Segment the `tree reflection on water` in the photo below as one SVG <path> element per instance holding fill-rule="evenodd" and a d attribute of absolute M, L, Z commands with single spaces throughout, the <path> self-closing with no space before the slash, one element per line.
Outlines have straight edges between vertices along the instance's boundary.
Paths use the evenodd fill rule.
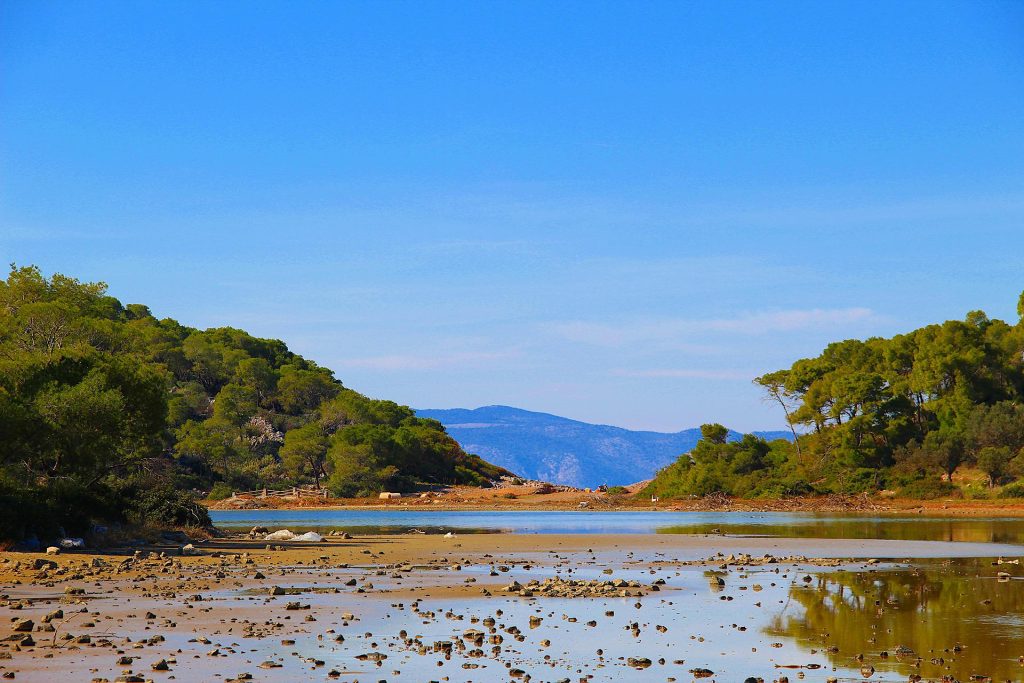
<path fill-rule="evenodd" d="M 789 591 L 790 601 L 765 629 L 766 634 L 792 638 L 805 647 L 825 651 L 834 665 L 846 667 L 874 667 L 877 671 L 920 675 L 928 679 L 952 676 L 965 680 L 972 676 L 991 676 L 994 680 L 1019 679 L 1024 673 L 1024 667 L 1018 660 L 1024 653 L 1024 580 L 998 581 L 998 571 L 1024 577 L 1024 571 L 1017 565 L 994 566 L 990 559 L 930 564 L 912 569 L 885 571 L 842 571 L 817 574 L 810 583 L 796 582 Z M 899 654 L 899 646 L 912 649 L 914 654 Z"/>

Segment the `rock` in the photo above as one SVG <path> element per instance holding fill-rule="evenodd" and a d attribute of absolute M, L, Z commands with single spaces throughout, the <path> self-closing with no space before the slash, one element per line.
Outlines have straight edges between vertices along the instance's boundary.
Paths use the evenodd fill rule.
<path fill-rule="evenodd" d="M 645 669 L 652 666 L 652 661 L 648 658 L 639 658 L 629 657 L 627 660 L 627 664 L 632 667 L 639 669 Z"/>
<path fill-rule="evenodd" d="M 186 556 L 192 556 L 201 555 L 200 551 L 194 547 L 194 545 L 190 543 L 185 545 L 181 547 L 179 551 L 181 555 Z"/>
<path fill-rule="evenodd" d="M 15 622 L 14 628 L 14 632 L 31 632 L 34 627 L 34 622 L 30 619 L 20 619 Z"/>
<path fill-rule="evenodd" d="M 59 547 L 67 549 L 80 549 L 85 547 L 84 539 L 76 537 L 74 538 L 62 538 L 59 542 Z"/>
<path fill-rule="evenodd" d="M 317 542 L 315 543 L 323 542 L 324 537 L 316 532 L 311 531 L 301 535 L 295 536 L 290 540 L 296 541 L 309 542 Z"/>
<path fill-rule="evenodd" d="M 282 529 L 265 535 L 263 540 L 272 541 L 287 541 L 291 540 L 295 537 L 294 533 L 287 529 Z"/>
<path fill-rule="evenodd" d="M 42 558 L 36 558 L 33 562 L 33 569 L 37 571 L 44 569 L 58 569 L 59 565 L 55 561 Z"/>
<path fill-rule="evenodd" d="M 45 551 L 47 555 L 56 555 L 60 553 L 60 548 L 56 546 L 48 546 Z"/>
<path fill-rule="evenodd" d="M 362 661 L 373 661 L 378 662 L 387 659 L 387 655 L 382 653 L 376 652 L 371 652 L 369 653 L 361 654 L 356 656 L 356 659 Z"/>
<path fill-rule="evenodd" d="M 152 664 L 151 667 L 154 671 L 169 671 L 170 667 L 166 659 L 161 659 Z"/>

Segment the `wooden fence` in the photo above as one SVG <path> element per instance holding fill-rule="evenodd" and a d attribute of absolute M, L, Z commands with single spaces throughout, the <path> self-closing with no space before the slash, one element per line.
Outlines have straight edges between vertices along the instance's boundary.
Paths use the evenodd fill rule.
<path fill-rule="evenodd" d="M 307 497 L 328 498 L 328 493 L 327 489 L 311 485 L 308 486 L 294 487 L 279 490 L 261 489 L 245 491 L 232 492 L 232 498 L 266 498 L 270 497 L 287 498 L 295 498 L 297 499 Z"/>

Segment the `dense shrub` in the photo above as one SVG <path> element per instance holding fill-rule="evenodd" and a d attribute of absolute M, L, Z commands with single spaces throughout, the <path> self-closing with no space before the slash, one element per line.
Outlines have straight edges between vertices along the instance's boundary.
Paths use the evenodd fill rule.
<path fill-rule="evenodd" d="M 960 497 L 960 490 L 950 482 L 941 480 L 935 476 L 913 481 L 899 489 L 898 494 L 902 497 L 922 500 L 926 500 L 947 497 Z"/>
<path fill-rule="evenodd" d="M 1001 490 L 998 495 L 999 498 L 1024 498 L 1024 482 L 1017 482 L 1004 486 Z"/>
<path fill-rule="evenodd" d="M 129 521 L 136 523 L 163 526 L 181 526 L 204 527 L 212 524 L 207 510 L 199 504 L 191 493 L 173 488 L 169 484 L 147 489 L 136 490 L 128 511 Z"/>
<path fill-rule="evenodd" d="M 231 486 L 224 482 L 216 482 L 211 489 L 207 497 L 211 500 L 223 500 L 231 497 L 234 491 L 234 490 Z"/>

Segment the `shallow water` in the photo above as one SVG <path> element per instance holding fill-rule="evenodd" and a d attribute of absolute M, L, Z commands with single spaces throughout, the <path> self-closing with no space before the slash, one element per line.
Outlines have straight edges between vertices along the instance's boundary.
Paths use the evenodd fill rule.
<path fill-rule="evenodd" d="M 1024 545 L 1024 518 L 1003 517 L 981 518 L 949 518 L 902 515 L 786 513 L 780 512 L 692 512 L 484 511 L 332 510 L 213 510 L 211 515 L 215 524 L 227 528 L 247 528 L 257 525 L 295 530 L 335 529 L 358 533 L 406 533 L 414 529 L 430 533 L 500 533 L 631 534 L 661 533 L 676 534 L 700 534 L 717 533 L 742 536 L 767 536 L 797 538 L 831 538 L 942 541 L 1015 544 Z"/>
<path fill-rule="evenodd" d="M 772 681 L 787 675 L 790 681 L 904 681 L 918 673 L 926 680 L 1022 680 L 1024 671 L 1024 566 L 994 560 L 1024 556 L 1024 546 L 982 542 L 986 539 L 1018 540 L 1016 519 L 949 519 L 764 513 L 584 513 L 328 511 L 215 512 L 220 525 L 281 527 L 478 529 L 486 531 L 647 533 L 660 530 L 697 536 L 659 539 L 653 546 L 622 538 L 593 550 L 551 550 L 539 535 L 529 546 L 465 556 L 459 539 L 437 539 L 414 564 L 400 571 L 377 556 L 359 554 L 356 564 L 292 565 L 266 570 L 270 577 L 253 584 L 244 565 L 226 563 L 227 579 L 213 587 L 206 578 L 176 594 L 155 586 L 125 599 L 99 583 L 93 608 L 105 612 L 116 602 L 131 615 L 102 629 L 137 642 L 158 630 L 167 633 L 167 643 L 145 650 L 138 669 L 160 656 L 175 655 L 174 674 L 178 680 L 222 680 L 247 670 L 266 683 L 325 679 L 333 668 L 341 681 L 526 681 L 525 673 L 534 681 L 693 681 L 696 667 L 715 672 L 709 681 L 734 682 L 753 676 Z M 554 578 L 638 580 L 645 588 L 643 597 L 547 598 L 502 593 L 501 585 Z M 18 679 L 46 680 L 104 676 L 112 681 L 120 672 L 112 652 L 97 658 L 87 649 L 66 648 Z M 799 560 L 749 567 L 687 564 L 692 560 L 747 551 L 758 557 L 765 551 L 839 557 L 901 557 L 897 561 L 848 561 L 835 568 Z M 478 649 L 461 637 L 471 627 L 501 638 L 498 650 L 488 640 Z M 181 621 L 182 629 L 141 619 L 149 610 Z M 184 612 L 202 613 L 211 607 L 222 608 L 202 626 L 186 620 Z M 268 630 L 265 637 L 246 637 L 242 620 Z M 202 592 L 205 599 L 183 609 L 182 592 Z M 45 613 L 52 605 L 36 604 L 8 617 Z M 27 586 L 4 586 L 14 600 L 30 595 Z M 651 666 L 641 670 L 627 663 L 630 657 L 649 658 Z M 434 650 L 433 643 L 458 643 L 448 655 Z M 379 665 L 357 658 L 368 653 L 387 655 Z M 285 587 L 288 595 L 268 596 L 269 585 Z M 293 600 L 310 607 L 293 612 L 285 607 Z M 280 668 L 259 668 L 266 659 L 280 663 Z M 898 554 L 863 553 L 893 547 Z M 657 593 L 649 588 L 657 578 L 665 581 Z M 196 642 L 199 633 L 210 637 L 210 644 Z M 495 618 L 493 632 L 481 620 Z M 887 540 L 865 540 L 872 533 Z"/>
<path fill-rule="evenodd" d="M 308 592 L 273 599 L 246 589 L 207 592 L 206 604 L 230 604 L 233 615 L 268 624 L 295 616 L 302 623 L 263 640 L 242 638 L 224 622 L 206 632 L 227 654 L 221 659 L 202 655 L 213 645 L 197 645 L 189 632 L 171 634 L 165 649 L 180 649 L 175 669 L 180 680 L 213 680 L 225 672 L 252 670 L 260 681 L 324 680 L 330 668 L 342 672 L 341 681 L 510 681 L 510 669 L 520 669 L 536 682 L 564 680 L 622 681 L 693 680 L 691 668 L 713 670 L 713 681 L 732 682 L 758 675 L 768 682 L 786 674 L 791 680 L 822 681 L 833 675 L 841 680 L 906 681 L 912 673 L 934 682 L 946 675 L 965 682 L 976 676 L 990 676 L 997 680 L 1020 680 L 1024 670 L 1016 658 L 1024 653 L 1024 580 L 996 581 L 996 570 L 1022 575 L 1018 565 L 995 567 L 989 560 L 923 561 L 910 565 L 829 569 L 806 566 L 762 566 L 717 573 L 698 567 L 616 570 L 616 577 L 667 580 L 662 591 L 639 598 L 562 599 L 513 597 L 497 594 L 492 598 L 414 598 L 419 583 L 459 583 L 466 571 L 434 570 L 428 576 L 374 577 L 376 587 L 406 592 L 361 595 Z M 299 588 L 339 586 L 344 578 L 364 576 L 358 568 L 314 572 L 296 567 L 287 585 Z M 503 638 L 498 652 L 486 641 L 477 657 L 470 643 L 447 656 L 432 649 L 433 642 L 457 642 L 471 627 Z M 99 674 L 117 675 L 112 656 L 101 661 L 80 659 L 71 654 L 47 667 L 48 677 L 81 670 L 88 661 Z M 568 568 L 536 563 L 531 572 L 514 565 L 502 580 L 544 578 Z M 175 602 L 139 599 L 135 608 L 164 612 Z M 371 651 L 388 655 L 379 666 L 356 658 Z M 398 635 L 404 630 L 428 649 L 421 654 Z M 651 667 L 641 670 L 628 665 L 628 657 L 648 657 Z M 311 607 L 307 611 L 285 612 L 284 603 L 295 600 Z M 624 557 L 605 556 L 595 566 L 620 566 Z M 282 668 L 261 671 L 254 665 L 267 659 L 279 662 Z M 142 629 L 125 633 L 138 640 L 149 635 Z M 712 572 L 724 578 L 724 587 L 708 580 Z M 480 621 L 488 616 L 496 620 L 493 632 Z M 340 612 L 352 611 L 357 619 L 345 623 Z M 530 627 L 529 617 L 541 617 L 540 624 Z M 333 642 L 336 632 L 344 635 L 344 642 Z M 914 651 L 897 656 L 900 646 Z"/>

